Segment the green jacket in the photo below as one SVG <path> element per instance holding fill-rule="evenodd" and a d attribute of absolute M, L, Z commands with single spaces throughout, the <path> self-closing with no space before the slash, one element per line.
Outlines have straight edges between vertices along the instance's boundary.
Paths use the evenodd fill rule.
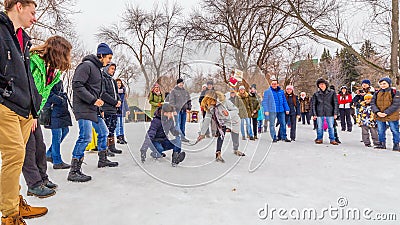
<path fill-rule="evenodd" d="M 247 118 L 251 118 L 250 104 L 249 100 L 249 96 L 247 92 L 246 91 L 244 95 L 238 94 L 237 98 L 235 98 L 235 103 L 234 101 L 235 106 L 239 109 L 239 117 L 242 119 Z"/>
<path fill-rule="evenodd" d="M 149 95 L 149 102 L 151 106 L 151 110 L 150 115 L 152 119 L 154 115 L 154 113 L 159 106 L 159 103 L 163 103 L 164 102 L 164 98 L 162 94 L 160 95 L 154 94 L 156 93 L 151 92 Z"/>
<path fill-rule="evenodd" d="M 258 116 L 258 112 L 260 109 L 260 102 L 256 93 L 252 94 L 250 92 L 248 100 L 249 98 L 250 112 L 250 118 L 257 118 Z M 257 111 L 254 113 L 252 112 Z"/>
<path fill-rule="evenodd" d="M 46 74 L 47 69 L 44 61 L 39 55 L 35 53 L 31 53 L 30 60 L 30 66 L 33 78 L 34 78 L 35 86 L 36 86 L 39 93 L 42 97 L 42 101 L 41 103 L 39 113 L 47 101 L 48 98 L 50 94 L 50 92 L 54 85 L 58 83 L 60 80 L 61 72 L 57 70 L 55 77 L 52 82 L 48 85 L 46 85 Z"/>

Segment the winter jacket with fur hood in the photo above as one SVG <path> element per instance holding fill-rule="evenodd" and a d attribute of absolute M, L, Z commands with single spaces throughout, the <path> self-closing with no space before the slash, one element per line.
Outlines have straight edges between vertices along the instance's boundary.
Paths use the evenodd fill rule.
<path fill-rule="evenodd" d="M 219 92 L 217 92 L 217 100 L 218 100 L 216 105 L 211 107 L 207 112 L 202 124 L 201 129 L 201 134 L 204 135 L 209 127 L 212 119 L 212 115 L 213 115 L 217 118 L 220 125 L 220 126 L 224 126 L 229 129 L 232 131 L 230 132 L 239 133 L 240 131 L 240 122 L 239 111 L 237 107 L 229 100 L 226 99 L 225 95 Z M 228 116 L 226 116 L 222 113 L 225 109 L 228 113 Z"/>

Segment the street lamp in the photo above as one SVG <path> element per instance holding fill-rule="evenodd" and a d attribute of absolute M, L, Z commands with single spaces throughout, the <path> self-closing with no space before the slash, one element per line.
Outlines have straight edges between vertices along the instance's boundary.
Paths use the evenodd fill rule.
<path fill-rule="evenodd" d="M 356 82 L 354 81 L 352 81 L 351 84 L 351 91 L 352 97 L 354 97 L 353 92 L 353 86 L 354 86 Z"/>

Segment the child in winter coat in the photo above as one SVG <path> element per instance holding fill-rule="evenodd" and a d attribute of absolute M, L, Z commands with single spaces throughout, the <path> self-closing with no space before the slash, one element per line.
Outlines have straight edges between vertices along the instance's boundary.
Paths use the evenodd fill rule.
<path fill-rule="evenodd" d="M 216 161 L 224 162 L 224 161 L 221 155 L 221 150 L 225 135 L 226 131 L 230 131 L 233 143 L 233 151 L 235 155 L 240 156 L 245 156 L 245 154 L 238 150 L 239 144 L 239 137 L 240 123 L 239 110 L 231 101 L 227 100 L 224 94 L 218 91 L 212 91 L 207 92 L 202 102 L 203 109 L 207 112 L 201 127 L 201 131 L 197 141 L 199 141 L 205 138 L 205 134 L 208 127 L 212 120 L 216 123 L 218 136 L 216 154 Z"/>
<path fill-rule="evenodd" d="M 373 95 L 372 94 L 368 94 L 364 96 L 364 101 L 362 102 L 357 114 L 357 122 L 360 127 L 361 127 L 362 131 L 362 138 L 363 142 L 366 147 L 371 147 L 370 136 L 371 135 L 373 142 L 375 146 L 379 145 L 378 135 L 377 130 L 377 125 L 375 119 L 375 115 L 372 111 L 371 102 Z"/>
<path fill-rule="evenodd" d="M 166 103 L 161 107 L 159 107 L 154 114 L 153 120 L 151 122 L 149 129 L 147 133 L 148 138 L 158 153 L 162 155 L 164 151 L 172 149 L 173 150 L 172 157 L 172 166 L 175 166 L 181 162 L 185 159 L 185 152 L 182 152 L 181 149 L 180 131 L 176 129 L 174 119 L 175 113 L 175 109 L 171 104 Z M 169 140 L 168 137 L 169 131 L 177 138 L 173 140 Z"/>

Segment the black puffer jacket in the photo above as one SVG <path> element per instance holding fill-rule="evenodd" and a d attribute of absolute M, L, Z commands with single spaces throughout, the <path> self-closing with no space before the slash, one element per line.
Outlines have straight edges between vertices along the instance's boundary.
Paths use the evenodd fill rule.
<path fill-rule="evenodd" d="M 17 38 L 14 29 L 12 22 L 4 12 L 0 12 L 0 103 L 4 105 L 19 115 L 27 118 L 31 112 L 33 117 L 37 118 L 37 113 L 39 110 L 41 102 L 41 97 L 38 92 L 31 74 L 30 67 L 30 58 L 29 50 L 31 45 L 29 36 L 23 31 L 23 35 L 24 51 L 22 52 Z"/>
<path fill-rule="evenodd" d="M 102 109 L 106 114 L 117 114 L 117 110 L 116 106 L 119 100 L 120 101 L 121 101 L 118 92 L 118 87 L 116 82 L 108 72 L 108 68 L 112 65 L 116 65 L 115 64 L 111 64 L 103 68 L 103 83 L 104 91 L 101 97 L 101 98 L 104 102 L 104 106 L 103 104 Z"/>
<path fill-rule="evenodd" d="M 338 115 L 338 100 L 336 94 L 333 90 L 327 88 L 324 92 L 320 89 L 315 93 L 314 94 L 312 98 L 311 109 L 312 116 L 323 117 L 321 116 L 332 117 L 335 115 Z"/>
<path fill-rule="evenodd" d="M 62 81 L 59 81 L 58 83 L 54 85 L 52 89 L 48 98 L 45 106 L 47 107 L 51 107 L 51 105 L 53 109 L 51 115 L 51 125 L 45 128 L 55 129 L 67 127 L 72 125 L 71 117 L 68 108 L 68 100 L 67 93 L 65 93 L 63 88 Z"/>
<path fill-rule="evenodd" d="M 76 120 L 83 119 L 90 120 L 97 123 L 98 121 L 98 116 L 100 113 L 100 109 L 93 104 L 97 101 L 96 100 L 101 98 L 103 90 L 102 83 L 103 76 L 101 70 L 103 65 L 95 55 L 89 55 L 84 57 L 81 63 L 77 67 L 74 74 L 72 83 L 73 95 L 73 110 Z"/>

